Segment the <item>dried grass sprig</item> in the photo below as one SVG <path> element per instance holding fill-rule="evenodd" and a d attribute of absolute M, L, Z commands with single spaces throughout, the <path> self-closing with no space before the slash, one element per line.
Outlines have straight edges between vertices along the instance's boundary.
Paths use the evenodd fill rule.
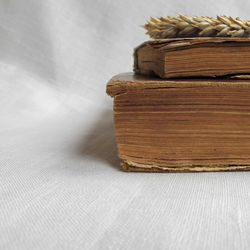
<path fill-rule="evenodd" d="M 189 37 L 250 37 L 250 21 L 245 21 L 238 17 L 234 18 L 226 16 L 218 16 L 215 18 L 211 17 L 199 16 L 195 16 L 193 17 L 180 14 L 176 17 L 167 16 L 169 17 L 162 17 L 158 18 L 152 17 L 143 27 L 147 30 L 147 34 L 154 39 L 174 38 Z"/>

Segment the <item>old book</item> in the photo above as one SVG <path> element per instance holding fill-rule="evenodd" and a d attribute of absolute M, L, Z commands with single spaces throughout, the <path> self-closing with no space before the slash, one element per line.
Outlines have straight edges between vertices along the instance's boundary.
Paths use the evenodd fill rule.
<path fill-rule="evenodd" d="M 167 39 L 148 41 L 137 47 L 134 53 L 134 71 L 141 74 L 152 75 L 154 74 L 164 78 L 192 77 L 209 76 L 209 77 L 240 74 L 246 74 L 250 73 L 250 38 L 223 38 L 183 38 Z"/>
<path fill-rule="evenodd" d="M 147 77 L 131 73 L 125 73 L 112 78 L 107 85 L 107 93 L 114 98 L 114 124 L 119 156 L 122 160 L 122 165 L 125 170 L 130 171 L 173 172 L 206 171 L 250 170 L 250 79 L 232 79 L 228 78 L 218 79 L 187 79 L 167 80 L 154 77 Z"/>

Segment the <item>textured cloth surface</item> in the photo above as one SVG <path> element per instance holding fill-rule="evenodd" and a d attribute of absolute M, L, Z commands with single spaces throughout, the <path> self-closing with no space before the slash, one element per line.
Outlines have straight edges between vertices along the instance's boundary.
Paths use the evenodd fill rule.
<path fill-rule="evenodd" d="M 150 16 L 175 15 L 179 12 L 190 15 L 208 15 L 225 14 L 249 19 L 250 2 L 237 0 L 218 1 L 144 0 L 139 1 L 131 0 L 96 1 L 86 0 L 62 0 L 58 1 L 46 0 L 0 0 L 0 249 L 200 249 L 250 249 L 250 172 L 169 174 L 127 173 L 121 171 L 116 150 L 112 121 L 112 100 L 105 93 L 106 83 L 113 74 L 132 70 L 132 58 L 133 48 L 148 39 L 140 27 Z"/>

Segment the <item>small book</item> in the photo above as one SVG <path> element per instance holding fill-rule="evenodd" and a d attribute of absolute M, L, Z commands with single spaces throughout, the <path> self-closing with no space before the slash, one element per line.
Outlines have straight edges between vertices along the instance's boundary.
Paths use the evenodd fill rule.
<path fill-rule="evenodd" d="M 134 72 L 149 75 L 156 75 L 162 78 L 198 77 L 211 77 L 240 74 L 250 74 L 250 38 L 243 38 L 217 37 L 205 38 L 200 37 L 196 38 L 178 38 L 154 40 L 145 42 L 136 48 L 134 54 Z"/>
<path fill-rule="evenodd" d="M 250 170 L 250 80 L 243 77 L 238 77 L 239 79 L 226 78 L 206 79 L 163 79 L 131 73 L 125 73 L 112 78 L 107 85 L 107 93 L 114 98 L 114 124 L 119 156 L 122 160 L 122 165 L 125 171 L 173 172 Z"/>

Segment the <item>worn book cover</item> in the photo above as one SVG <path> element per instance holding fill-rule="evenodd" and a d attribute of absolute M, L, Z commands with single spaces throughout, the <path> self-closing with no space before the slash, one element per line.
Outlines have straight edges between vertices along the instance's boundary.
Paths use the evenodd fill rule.
<path fill-rule="evenodd" d="M 162 78 L 198 77 L 213 77 L 229 75 L 244 74 L 250 74 L 250 38 L 211 37 L 207 38 L 197 37 L 199 38 L 174 38 L 154 40 L 145 42 L 136 48 L 134 54 L 134 72 L 149 75 L 156 75 Z"/>
<path fill-rule="evenodd" d="M 250 170 L 250 95 L 250 80 L 225 78 L 219 79 L 163 79 L 130 73 L 125 73 L 112 78 L 107 85 L 107 93 L 114 98 L 114 124 L 119 156 L 122 160 L 123 168 L 128 171 L 174 172 L 209 171 Z"/>

